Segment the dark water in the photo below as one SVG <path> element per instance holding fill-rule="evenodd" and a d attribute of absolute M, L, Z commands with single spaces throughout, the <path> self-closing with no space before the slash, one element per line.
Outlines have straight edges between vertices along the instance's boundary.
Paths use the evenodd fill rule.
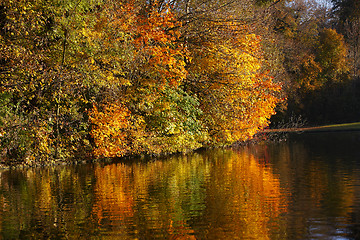
<path fill-rule="evenodd" d="M 12 170 L 0 172 L 0 239 L 360 239 L 360 132 L 348 132 L 346 133 L 321 133 L 294 135 L 288 142 L 255 145 L 229 150 L 212 150 L 151 161 L 133 161 L 72 166 L 62 166 L 24 170 Z"/>

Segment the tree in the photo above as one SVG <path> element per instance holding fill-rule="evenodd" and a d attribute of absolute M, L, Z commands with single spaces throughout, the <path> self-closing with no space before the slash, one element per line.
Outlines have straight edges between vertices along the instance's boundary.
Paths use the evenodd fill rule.
<path fill-rule="evenodd" d="M 332 22 L 330 5 L 325 2 L 296 0 L 282 6 L 279 10 L 278 19 L 275 25 L 275 29 L 277 32 L 277 38 L 281 46 L 284 58 L 284 66 L 288 75 L 284 89 L 288 97 L 288 102 L 287 110 L 283 111 L 284 116 L 277 116 L 277 118 L 290 118 L 294 115 L 301 115 L 310 121 L 318 123 L 327 119 L 317 116 L 328 116 L 332 113 L 326 113 L 330 108 L 324 106 L 335 101 L 340 107 L 345 103 L 339 97 L 337 100 L 330 101 L 331 96 L 340 96 L 340 92 L 334 93 L 334 85 L 340 84 L 340 82 L 348 82 L 348 73 L 349 69 L 347 51 L 348 51 L 343 37 L 334 29 L 332 29 Z M 339 87 L 338 91 L 343 88 Z"/>
<path fill-rule="evenodd" d="M 129 1 L 128 3 L 111 6 L 105 11 L 114 13 L 113 25 L 109 29 L 108 37 L 113 36 L 112 29 L 116 29 L 116 33 L 124 37 L 114 40 L 119 45 L 119 49 L 126 49 L 126 58 L 116 61 L 118 65 L 117 71 L 121 72 L 115 80 L 118 84 L 117 90 L 112 95 L 106 94 L 101 103 L 104 107 L 102 112 L 94 108 L 91 120 L 93 127 L 92 135 L 96 140 L 96 155 L 109 157 L 143 153 L 152 154 L 184 152 L 200 147 L 202 141 L 206 140 L 206 132 L 198 119 L 201 112 L 197 107 L 199 103 L 196 98 L 183 91 L 180 85 L 187 74 L 184 61 L 187 55 L 186 49 L 178 42 L 179 34 L 176 29 L 178 25 L 171 10 L 166 7 L 161 8 L 157 3 L 148 4 L 138 7 Z M 122 109 L 123 105 L 129 112 L 125 118 L 129 123 L 124 127 L 109 108 Z M 116 128 L 124 132 L 117 135 Z M 103 116 L 107 118 L 107 121 L 102 121 Z M 112 39 L 108 44 L 112 48 Z M 104 59 L 103 54 L 98 57 Z M 121 107 L 118 103 L 121 98 Z M 95 60 L 96 65 L 100 60 Z M 113 92 L 113 86 L 109 91 Z M 121 145 L 123 150 L 119 151 Z M 103 136 L 112 136 L 107 138 Z"/>
<path fill-rule="evenodd" d="M 0 110 L 0 153 L 8 160 L 16 158 L 28 164 L 41 161 L 60 160 L 81 156 L 90 157 L 92 152 L 96 157 L 118 157 L 131 154 L 162 154 L 188 151 L 206 145 L 220 145 L 248 139 L 260 129 L 266 126 L 279 98 L 280 84 L 275 84 L 264 60 L 260 37 L 251 25 L 258 10 L 272 4 L 256 7 L 251 0 L 244 2 L 229 1 L 122 1 L 80 0 L 75 2 L 70 0 L 32 1 L 17 0 L 0 3 L 0 103 L 4 105 Z"/>
<path fill-rule="evenodd" d="M 179 13 L 179 18 L 185 26 L 181 27 L 180 23 L 170 9 L 156 3 L 146 4 L 137 9 L 130 4 L 131 22 L 127 22 L 126 18 L 118 17 L 119 21 L 132 30 L 131 32 L 126 29 L 121 30 L 133 47 L 128 48 L 131 56 L 125 65 L 132 68 L 121 67 L 123 79 L 129 84 L 115 96 L 123 96 L 123 103 L 130 112 L 129 121 L 137 120 L 142 124 L 130 124 L 127 138 L 131 139 L 128 143 L 132 152 L 160 153 L 185 151 L 199 147 L 206 141 L 210 144 L 222 144 L 247 139 L 266 124 L 278 100 L 274 93 L 279 91 L 279 85 L 273 84 L 270 77 L 260 71 L 261 64 L 260 43 L 259 38 L 253 34 L 249 34 L 244 24 L 232 23 L 225 20 L 217 23 L 210 20 L 203 20 L 199 15 L 190 13 L 190 9 L 199 8 L 197 4 L 189 6 L 190 2 L 184 2 L 189 11 L 185 17 Z M 214 9 L 224 7 L 225 3 L 216 3 Z M 179 1 L 177 7 L 173 7 L 174 11 L 181 11 Z M 207 130 L 211 138 L 207 141 Z M 97 123 L 95 119 L 93 124 L 96 129 Z M 225 34 L 227 39 L 220 40 Z M 109 118 L 115 114 L 108 114 Z M 105 109 L 102 114 L 107 114 Z M 254 53 L 253 57 L 250 52 Z"/>
<path fill-rule="evenodd" d="M 359 54 L 360 50 L 360 42 L 359 38 L 360 28 L 360 5 L 358 1 L 348 0 L 332 0 L 334 6 L 333 9 L 333 15 L 336 20 L 335 24 L 338 31 L 344 35 L 347 44 L 349 48 L 349 59 L 351 59 L 352 73 L 352 77 L 355 79 L 359 77 L 359 72 L 360 58 Z"/>
<path fill-rule="evenodd" d="M 3 131 L 1 142 L 2 153 L 7 157 L 22 160 L 29 164 L 35 161 L 39 162 L 54 159 L 64 159 L 77 154 L 88 156 L 87 152 L 90 147 L 88 139 L 88 129 L 86 109 L 88 105 L 90 89 L 82 67 L 88 58 L 84 54 L 85 49 L 89 50 L 89 45 L 82 41 L 88 27 L 94 23 L 97 1 L 59 1 L 55 0 L 50 2 L 38 0 L 30 1 L 20 1 L 8 1 L 1 4 L 2 18 L 0 43 L 1 75 L 0 83 L 1 95 L 6 111 L 2 113 Z"/>
<path fill-rule="evenodd" d="M 343 36 L 339 34 L 333 29 L 325 29 L 320 32 L 319 39 L 319 45 L 317 49 L 317 60 L 321 66 L 323 70 L 322 71 L 323 76 L 322 77 L 327 79 L 330 81 L 340 81 L 342 75 L 349 71 L 348 67 L 347 58 L 347 48 L 346 48 Z"/>
<path fill-rule="evenodd" d="M 274 113 L 275 106 L 279 101 L 275 93 L 279 91 L 279 85 L 273 83 L 271 78 L 265 73 L 261 71 L 261 59 L 260 38 L 254 34 L 250 34 L 246 26 L 230 22 L 204 22 L 202 30 L 211 29 L 208 34 L 204 36 L 198 35 L 188 39 L 188 45 L 192 61 L 188 65 L 189 75 L 185 83 L 185 87 L 192 93 L 197 95 L 200 100 L 200 107 L 204 113 L 203 120 L 209 130 L 212 144 L 229 144 L 235 141 L 241 141 L 250 138 L 260 129 L 266 126 L 268 118 Z"/>

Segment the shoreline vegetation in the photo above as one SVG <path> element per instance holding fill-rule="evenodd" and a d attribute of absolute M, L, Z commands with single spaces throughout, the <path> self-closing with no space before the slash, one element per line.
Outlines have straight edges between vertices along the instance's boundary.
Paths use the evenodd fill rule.
<path fill-rule="evenodd" d="M 30 166 L 72 163 L 137 156 L 159 156 L 189 152 L 202 148 L 225 147 L 260 141 L 262 133 L 273 133 L 274 139 L 285 134 L 275 134 L 296 131 L 326 131 L 358 127 L 354 125 L 302 128 L 304 118 L 314 125 L 331 122 L 350 122 L 360 120 L 360 60 L 351 58 L 359 48 L 358 41 L 351 42 L 352 36 L 349 30 L 360 29 L 360 24 L 348 25 L 349 19 L 343 15 L 354 0 L 340 1 L 334 0 L 334 9 L 310 0 L 262 0 L 220 1 L 176 0 L 172 1 L 118 0 L 14 0 L 0 2 L 0 166 Z M 282 130 L 264 130 L 270 125 L 272 129 L 278 126 Z M 360 19 L 360 12 L 350 16 Z"/>
<path fill-rule="evenodd" d="M 225 146 L 237 141 L 245 141 L 267 125 L 278 103 L 284 99 L 281 95 L 282 83 L 274 77 L 266 55 L 263 38 L 255 29 L 260 28 L 230 15 L 230 11 L 234 14 L 241 14 L 244 7 L 249 9 L 247 17 L 256 16 L 258 9 L 265 8 L 254 2 L 249 6 L 230 6 L 214 0 L 204 4 L 196 1 L 142 1 L 62 0 L 16 0 L 0 2 L 0 162 L 4 165 L 43 165 L 91 159 L 118 158 L 127 156 L 152 155 L 156 156 L 188 152 L 202 147 Z"/>
<path fill-rule="evenodd" d="M 356 122 L 352 123 L 334 124 L 320 126 L 306 127 L 287 128 L 265 129 L 259 132 L 258 134 L 267 136 L 273 134 L 300 133 L 315 133 L 330 132 L 353 131 L 360 131 L 360 122 Z M 97 159 L 95 158 L 87 160 L 73 161 L 64 161 L 40 163 L 32 165 L 22 163 L 10 165 L 6 165 L 0 164 L 0 171 L 9 169 L 14 168 L 21 168 L 40 167 L 60 165 L 67 165 L 80 164 L 100 162 L 106 163 L 107 162 L 111 162 L 117 159 L 139 159 L 148 158 L 150 159 L 154 156 L 147 156 L 143 155 L 141 156 L 126 156 L 118 158 L 111 158 Z M 254 138 L 247 141 L 235 143 L 229 147 L 236 147 L 248 144 L 257 144 L 260 142 L 275 141 L 281 141 L 287 138 L 283 136 L 279 137 L 266 138 L 260 137 L 258 140 L 256 136 Z M 162 157 L 166 155 L 160 155 L 157 157 Z M 186 152 L 182 154 L 187 154 Z"/>

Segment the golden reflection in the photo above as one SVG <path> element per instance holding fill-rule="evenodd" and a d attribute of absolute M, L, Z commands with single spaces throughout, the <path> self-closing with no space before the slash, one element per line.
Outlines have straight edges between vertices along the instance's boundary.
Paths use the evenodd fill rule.
<path fill-rule="evenodd" d="M 194 154 L 190 160 L 185 156 L 164 161 L 155 161 L 142 164 L 138 163 L 130 164 L 113 164 L 102 167 L 95 168 L 95 176 L 97 180 L 95 186 L 95 203 L 92 211 L 99 223 L 109 224 L 116 228 L 120 220 L 126 227 L 124 234 L 129 235 L 125 232 L 130 232 L 134 225 L 137 229 L 131 234 L 140 235 L 149 234 L 148 231 L 162 232 L 165 231 L 165 235 L 173 239 L 194 239 L 194 232 L 186 223 L 186 214 L 182 208 L 182 203 L 186 202 L 191 208 L 196 209 L 197 206 L 192 206 L 199 202 L 195 198 L 199 195 L 198 191 L 204 183 L 203 179 L 206 174 L 206 167 L 203 160 L 200 155 Z M 196 192 L 194 195 L 191 194 L 192 190 Z"/>
<path fill-rule="evenodd" d="M 134 203 L 132 182 L 131 184 L 129 176 L 131 173 L 131 169 L 127 167 L 122 164 L 117 165 L 113 164 L 100 168 L 95 168 L 95 175 L 97 180 L 95 184 L 95 193 L 98 197 L 96 199 L 97 201 L 92 210 L 96 215 L 100 224 L 105 216 L 110 221 L 122 220 L 133 216 L 134 208 L 133 210 Z"/>
<path fill-rule="evenodd" d="M 286 211 L 286 203 L 282 196 L 279 179 L 272 173 L 272 169 L 258 163 L 256 159 L 247 151 L 236 153 L 229 151 L 215 155 L 210 158 L 206 155 L 193 154 L 191 157 L 187 156 L 177 157 L 164 161 L 156 161 L 143 164 L 114 164 L 94 169 L 97 181 L 95 186 L 96 202 L 92 210 L 97 217 L 99 222 L 113 222 L 120 219 L 126 225 L 128 233 L 135 224 L 139 235 L 145 233 L 151 229 L 155 230 L 166 229 L 166 235 L 174 239 L 195 239 L 198 228 L 198 222 L 207 221 L 204 225 L 211 236 L 269 239 L 269 226 L 278 224 L 277 219 L 282 212 Z"/>
<path fill-rule="evenodd" d="M 208 150 L 204 152 L 145 162 L 119 163 L 70 167 L 61 167 L 38 169 L 4 171 L 0 176 L 0 229 L 3 239 L 46 239 L 50 238 L 91 239 L 141 239 L 148 238 L 181 239 L 307 239 L 316 236 L 334 236 L 341 231 L 351 234 L 353 223 L 358 222 L 359 180 L 359 171 L 356 164 L 332 158 L 313 159 L 302 145 L 280 145 L 270 148 L 259 145 L 236 150 Z"/>
<path fill-rule="evenodd" d="M 247 151 L 240 151 L 236 154 L 232 154 L 226 161 L 226 163 L 218 166 L 222 168 L 213 172 L 212 181 L 216 183 L 218 189 L 209 196 L 207 201 L 211 209 L 215 209 L 209 215 L 211 221 L 216 223 L 217 227 L 210 228 L 208 235 L 211 236 L 224 237 L 228 239 L 240 238 L 245 239 L 271 239 L 271 230 L 281 227 L 278 217 L 281 213 L 285 212 L 287 208 L 286 201 L 282 194 L 279 179 L 272 173 L 272 169 L 261 164 Z M 216 186 L 209 186 L 212 188 Z"/>

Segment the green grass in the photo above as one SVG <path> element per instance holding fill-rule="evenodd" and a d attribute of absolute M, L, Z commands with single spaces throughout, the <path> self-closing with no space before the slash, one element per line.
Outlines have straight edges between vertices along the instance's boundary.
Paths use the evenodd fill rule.
<path fill-rule="evenodd" d="M 269 132 L 300 132 L 298 131 L 307 132 L 313 132 L 342 131 L 351 131 L 360 130 L 360 122 L 354 122 L 356 123 L 351 123 L 337 124 L 320 126 L 312 127 L 295 128 L 283 129 L 271 129 L 265 131 Z"/>
<path fill-rule="evenodd" d="M 350 123 L 338 124 L 321 126 L 315 127 L 305 128 L 302 130 L 300 131 L 347 131 L 356 130 L 360 130 L 360 122 L 356 122 L 354 123 Z"/>

